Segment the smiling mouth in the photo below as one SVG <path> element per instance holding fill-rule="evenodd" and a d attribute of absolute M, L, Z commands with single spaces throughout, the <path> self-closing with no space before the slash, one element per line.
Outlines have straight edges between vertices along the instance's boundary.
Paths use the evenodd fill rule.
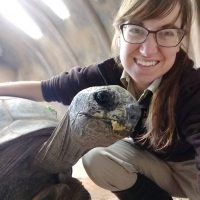
<path fill-rule="evenodd" d="M 149 61 L 148 61 L 141 59 L 134 59 L 137 65 L 138 65 L 146 67 L 153 67 L 159 63 L 160 62 L 155 60 Z"/>

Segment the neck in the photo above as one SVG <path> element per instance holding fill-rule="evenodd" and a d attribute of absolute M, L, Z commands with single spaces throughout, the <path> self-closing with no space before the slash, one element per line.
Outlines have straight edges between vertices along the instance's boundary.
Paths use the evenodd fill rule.
<path fill-rule="evenodd" d="M 39 151 L 36 157 L 36 164 L 39 164 L 40 167 L 44 168 L 53 173 L 66 173 L 83 155 L 87 150 L 85 147 L 80 144 L 80 140 L 77 140 L 70 127 L 69 118 L 70 117 L 66 115 L 62 121 L 59 125 L 54 131 L 49 139 L 47 140 Z"/>
<path fill-rule="evenodd" d="M 148 85 L 143 85 L 135 83 L 137 82 L 132 81 L 133 86 L 136 97 L 136 99 L 140 99 L 139 98 L 143 93 L 146 88 L 148 88 Z"/>

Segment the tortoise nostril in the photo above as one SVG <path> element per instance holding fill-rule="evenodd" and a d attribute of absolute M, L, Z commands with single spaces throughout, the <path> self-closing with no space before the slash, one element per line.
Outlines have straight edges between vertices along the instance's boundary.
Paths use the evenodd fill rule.
<path fill-rule="evenodd" d="M 100 92 L 96 92 L 94 95 L 94 98 L 98 104 L 102 106 L 107 108 L 108 107 L 113 106 L 114 102 L 112 95 L 107 91 L 98 91 Z"/>

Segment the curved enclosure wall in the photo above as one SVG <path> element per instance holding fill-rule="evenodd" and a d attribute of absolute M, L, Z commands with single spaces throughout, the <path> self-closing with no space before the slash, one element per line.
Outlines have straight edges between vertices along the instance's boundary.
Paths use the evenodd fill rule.
<path fill-rule="evenodd" d="M 36 23 L 40 29 L 42 34 L 42 37 L 38 39 L 34 39 L 26 34 L 14 25 L 0 13 L 0 22 L 1 26 L 0 37 L 0 82 L 22 80 L 39 80 L 48 78 L 62 71 L 69 71 L 71 67 L 78 65 L 85 66 L 102 60 L 111 56 L 110 46 L 114 29 L 112 25 L 113 19 L 120 5 L 121 0 L 63 0 L 64 5 L 68 10 L 70 15 L 67 19 L 62 19 L 55 14 L 45 3 L 45 0 L 18 0 L 20 5 Z M 192 32 L 192 42 L 190 48 L 190 54 L 196 62 L 200 64 L 200 60 L 199 56 L 200 48 L 199 32 L 200 20 L 194 21 Z M 198 0 L 196 5 L 194 7 L 197 18 L 200 18 L 200 1 Z M 15 0 L 7 0 L 1 2 L 11 2 L 10 5 L 13 9 Z M 53 2 L 58 4 L 59 0 L 46 0 L 46 2 Z M 195 0 L 190 1 L 195 2 Z"/>
<path fill-rule="evenodd" d="M 0 37 L 0 82 L 20 80 L 39 80 L 47 78 L 62 71 L 69 71 L 70 68 L 77 65 L 84 66 L 103 60 L 111 55 L 110 48 L 113 31 L 112 21 L 120 4 L 121 0 L 62 0 L 70 15 L 67 19 L 62 19 L 55 14 L 49 6 L 47 6 L 43 0 L 18 0 L 20 5 L 36 23 L 42 32 L 42 36 L 38 39 L 34 39 L 26 34 L 14 25 L 0 13 L 0 22 L 1 26 Z M 13 7 L 13 1 L 11 1 L 11 7 Z M 55 3 L 59 1 L 51 1 Z"/>

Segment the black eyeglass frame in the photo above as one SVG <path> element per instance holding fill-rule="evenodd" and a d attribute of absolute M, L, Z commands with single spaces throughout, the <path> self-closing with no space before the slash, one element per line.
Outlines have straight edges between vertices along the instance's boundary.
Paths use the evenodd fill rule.
<path fill-rule="evenodd" d="M 126 24 L 122 24 L 119 26 L 119 30 L 120 29 L 123 36 L 124 41 L 128 42 L 126 43 L 135 44 L 140 44 L 144 43 L 150 33 L 154 34 L 155 36 L 156 42 L 158 46 L 169 48 L 178 46 L 181 42 L 185 36 L 186 35 L 186 31 L 184 29 L 180 28 L 165 28 L 154 31 L 149 30 L 143 26 L 137 24 L 129 23 L 124 23 Z M 166 30 L 167 29 L 173 29 L 178 30 L 183 32 L 181 33 L 183 33 L 181 38 L 180 39 L 180 40 L 176 45 L 172 46 L 167 46 L 161 45 L 158 43 L 157 36 L 157 32 L 164 30 Z M 138 26 L 145 29 L 148 33 L 146 36 L 146 38 L 144 39 L 145 40 L 139 43 L 134 43 L 130 42 L 125 39 L 123 29 L 124 31 L 123 27 L 127 25 L 133 25 Z"/>

